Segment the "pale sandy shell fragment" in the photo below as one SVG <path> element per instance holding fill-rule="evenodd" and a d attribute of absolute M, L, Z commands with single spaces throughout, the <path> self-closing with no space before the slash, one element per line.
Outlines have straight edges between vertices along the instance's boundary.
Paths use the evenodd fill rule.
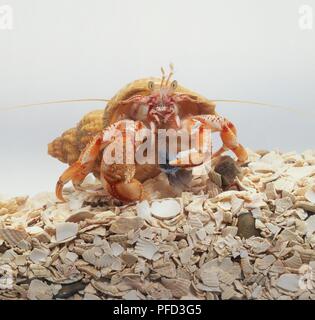
<path fill-rule="evenodd" d="M 196 236 L 197 234 L 198 239 L 202 241 L 206 238 L 207 234 L 204 228 L 202 228 L 196 231 Z"/>
<path fill-rule="evenodd" d="M 283 213 L 285 212 L 293 206 L 293 205 L 292 201 L 290 197 L 284 197 L 286 198 L 276 199 L 275 201 L 276 211 L 279 213 Z"/>
<path fill-rule="evenodd" d="M 274 182 L 274 186 L 277 191 L 283 191 L 292 192 L 295 187 L 295 181 L 291 180 L 293 179 L 283 177 L 279 179 Z"/>
<path fill-rule="evenodd" d="M 72 252 L 68 252 L 65 257 L 65 259 L 69 261 L 70 263 L 74 263 L 78 258 L 78 255 L 76 253 Z"/>
<path fill-rule="evenodd" d="M 270 223 L 267 223 L 265 224 L 266 226 L 270 231 L 273 235 L 277 235 L 281 230 L 282 229 L 278 226 L 274 224 Z"/>
<path fill-rule="evenodd" d="M 25 230 L 32 238 L 36 238 L 37 239 L 41 242 L 43 243 L 47 243 L 51 241 L 51 236 L 44 230 L 40 227 L 36 226 L 31 226 L 33 227 L 29 227 L 25 228 Z"/>
<path fill-rule="evenodd" d="M 174 263 L 173 262 L 169 262 L 160 267 L 155 268 L 154 272 L 155 271 L 161 275 L 162 276 L 169 278 L 175 278 L 176 276 L 176 268 Z"/>
<path fill-rule="evenodd" d="M 267 255 L 262 258 L 263 259 L 258 258 L 256 259 L 255 264 L 256 267 L 262 270 L 264 270 L 270 267 L 276 260 L 276 258 L 272 255 Z"/>
<path fill-rule="evenodd" d="M 56 226 L 56 241 L 58 242 L 66 240 L 73 237 L 77 235 L 79 227 L 80 226 L 76 223 L 68 222 L 65 222 L 61 223 L 57 223 Z"/>
<path fill-rule="evenodd" d="M 200 278 L 201 280 L 206 286 L 214 288 L 214 289 L 219 291 L 219 283 L 218 272 L 214 270 L 202 270 L 200 273 Z"/>
<path fill-rule="evenodd" d="M 279 239 L 281 239 L 283 241 L 290 241 L 303 242 L 303 240 L 299 235 L 292 231 L 288 229 L 284 229 L 279 235 Z"/>
<path fill-rule="evenodd" d="M 297 246 L 295 246 L 294 249 L 299 253 L 302 260 L 304 264 L 307 264 L 312 261 L 315 261 L 315 250 L 311 249 L 305 249 L 301 247 Z"/>
<path fill-rule="evenodd" d="M 1 261 L 0 268 L 0 292 L 2 292 L 2 290 L 12 290 L 15 283 L 15 278 L 13 270 L 11 265 L 6 263 L 3 263 L 3 261 Z"/>
<path fill-rule="evenodd" d="M 191 282 L 189 281 L 190 280 L 178 278 L 180 279 L 174 279 L 162 278 L 161 281 L 163 286 L 171 291 L 173 296 L 176 298 L 179 298 L 188 294 Z"/>
<path fill-rule="evenodd" d="M 296 167 L 292 167 L 290 168 L 286 171 L 286 175 L 290 176 L 295 179 L 297 180 L 313 175 L 315 172 L 315 165 L 311 165 L 313 166 Z"/>
<path fill-rule="evenodd" d="M 138 217 L 139 217 L 149 222 L 152 220 L 151 208 L 149 202 L 146 200 L 143 201 L 138 203 L 137 202 L 136 208 Z"/>
<path fill-rule="evenodd" d="M 119 217 L 111 224 L 110 231 L 117 234 L 125 234 L 132 230 L 136 230 L 140 229 L 143 225 L 144 224 L 144 220 L 142 218 L 138 217 Z"/>
<path fill-rule="evenodd" d="M 255 299 L 259 299 L 263 290 L 263 287 L 261 285 L 257 285 L 259 286 L 256 286 L 252 292 L 252 298 Z"/>
<path fill-rule="evenodd" d="M 266 187 L 265 192 L 268 199 L 275 200 L 277 198 L 277 194 L 275 186 L 273 182 L 270 182 L 266 184 Z"/>
<path fill-rule="evenodd" d="M 109 284 L 109 283 L 101 281 L 98 281 L 92 280 L 91 283 L 95 289 L 101 292 L 110 296 L 118 297 L 122 297 L 123 293 L 119 291 L 119 289 L 115 286 Z"/>
<path fill-rule="evenodd" d="M 315 215 L 310 216 L 305 222 L 306 224 L 306 229 L 307 235 L 310 235 L 314 233 L 315 229 Z"/>
<path fill-rule="evenodd" d="M 284 265 L 287 267 L 295 269 L 299 269 L 303 263 L 301 258 L 298 252 L 294 252 L 293 256 L 284 260 Z"/>
<path fill-rule="evenodd" d="M 24 229 L 17 229 L 5 228 L 1 228 L 0 231 L 0 239 L 2 239 L 6 241 L 11 246 L 15 246 L 21 241 L 28 238 L 28 235 Z"/>
<path fill-rule="evenodd" d="M 240 262 L 241 266 L 243 272 L 245 277 L 247 277 L 253 274 L 253 270 L 254 270 L 253 266 L 252 266 L 248 257 L 249 256 L 244 256 L 246 257 L 242 257 Z"/>
<path fill-rule="evenodd" d="M 150 260 L 152 260 L 152 259 L 156 252 L 158 252 L 158 247 L 152 242 L 147 240 L 141 239 L 139 239 L 136 244 L 135 249 L 135 253 L 138 255 Z"/>
<path fill-rule="evenodd" d="M 301 208 L 305 210 L 310 212 L 315 213 L 315 203 L 313 203 L 306 201 L 298 201 L 295 203 L 295 207 L 297 208 Z"/>
<path fill-rule="evenodd" d="M 114 256 L 118 256 L 124 252 L 124 248 L 119 244 L 114 242 L 114 243 L 111 244 L 111 249 Z"/>
<path fill-rule="evenodd" d="M 35 263 L 45 262 L 49 254 L 49 250 L 45 249 L 34 248 L 31 253 L 30 252 L 29 258 Z"/>
<path fill-rule="evenodd" d="M 222 300 L 228 300 L 233 298 L 237 296 L 238 295 L 236 291 L 234 290 L 233 286 L 223 286 L 223 290 L 221 296 Z"/>
<path fill-rule="evenodd" d="M 266 239 L 265 239 L 258 237 L 252 237 L 248 239 L 247 238 L 246 242 L 251 248 L 255 253 L 262 253 L 266 251 L 271 247 L 271 243 Z"/>
<path fill-rule="evenodd" d="M 287 273 L 288 274 L 282 274 L 277 281 L 277 287 L 282 288 L 280 289 L 288 291 L 292 292 L 295 292 L 301 289 L 299 284 L 300 282 L 300 276 L 295 274 L 291 274 Z"/>
<path fill-rule="evenodd" d="M 305 195 L 306 200 L 307 200 L 312 203 L 315 203 L 315 186 L 313 186 L 306 191 L 304 197 Z"/>
<path fill-rule="evenodd" d="M 187 206 L 185 208 L 186 211 L 194 213 L 202 213 L 203 211 L 203 205 L 205 200 L 204 197 L 200 197 L 196 199 L 195 199 Z"/>
<path fill-rule="evenodd" d="M 168 300 L 172 298 L 172 292 L 160 283 L 156 282 L 158 283 L 150 283 L 146 288 L 146 292 L 148 295 L 148 297 L 152 298 L 155 300 Z"/>
<path fill-rule="evenodd" d="M 186 264 L 190 261 L 191 257 L 192 259 L 193 251 L 191 247 L 186 247 L 188 248 L 181 249 L 179 253 L 179 256 L 182 264 Z"/>
<path fill-rule="evenodd" d="M 68 222 L 79 223 L 77 222 L 83 221 L 87 219 L 91 219 L 93 218 L 95 214 L 92 212 L 83 210 L 74 213 L 69 216 L 65 221 Z"/>
<path fill-rule="evenodd" d="M 94 294 L 86 293 L 85 294 L 83 298 L 83 300 L 101 300 L 101 298 Z"/>
<path fill-rule="evenodd" d="M 229 226 L 225 227 L 222 231 L 222 236 L 225 237 L 230 236 L 234 237 L 236 236 L 238 231 L 238 227 L 234 226 Z"/>
<path fill-rule="evenodd" d="M 159 201 L 153 201 L 151 205 L 151 212 L 154 217 L 161 219 L 171 219 L 175 217 L 181 213 L 182 209 L 180 203 L 174 199 L 165 199 L 167 200 Z"/>
<path fill-rule="evenodd" d="M 203 223 L 201 221 L 198 217 L 194 215 L 195 216 L 189 216 L 188 220 L 188 224 L 193 228 L 195 228 L 199 229 L 203 227 Z"/>
<path fill-rule="evenodd" d="M 31 281 L 27 294 L 28 299 L 33 300 L 48 300 L 52 299 L 53 295 L 53 291 L 51 287 L 44 282 L 37 279 L 35 279 Z"/>
<path fill-rule="evenodd" d="M 132 290 L 128 292 L 124 295 L 123 296 L 122 298 L 125 300 L 142 300 L 139 297 L 137 290 Z"/>
<path fill-rule="evenodd" d="M 113 267 L 114 263 L 118 261 L 116 260 L 114 260 L 112 256 L 108 254 L 104 254 L 96 259 L 95 263 L 95 267 L 98 269 L 104 268 L 111 267 L 114 269 L 115 269 L 117 268 L 117 264 L 116 267 Z M 118 268 L 119 270 L 119 265 Z"/>
<path fill-rule="evenodd" d="M 276 172 L 277 168 L 276 168 L 270 164 L 261 162 L 253 162 L 248 165 L 248 166 L 251 170 L 255 172 L 260 173 Z"/>
<path fill-rule="evenodd" d="M 244 200 L 239 198 L 234 195 L 232 195 L 231 200 L 231 211 L 233 215 L 234 215 L 240 212 L 241 209 L 244 203 Z"/>
<path fill-rule="evenodd" d="M 223 202 L 219 202 L 217 203 L 218 207 L 225 211 L 227 211 L 231 210 L 231 206 L 232 207 L 230 202 L 228 201 L 221 201 Z"/>
<path fill-rule="evenodd" d="M 225 284 L 230 285 L 235 281 L 235 276 L 232 274 L 228 272 L 220 271 L 219 276 L 219 280 L 220 282 Z"/>

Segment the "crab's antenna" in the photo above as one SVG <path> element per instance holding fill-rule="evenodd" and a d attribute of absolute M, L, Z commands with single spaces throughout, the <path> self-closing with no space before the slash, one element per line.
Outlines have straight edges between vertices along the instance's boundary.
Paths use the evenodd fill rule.
<path fill-rule="evenodd" d="M 163 84 L 165 80 L 165 72 L 163 67 L 161 67 L 162 78 L 160 86 L 161 89 L 163 86 Z"/>
<path fill-rule="evenodd" d="M 170 63 L 170 72 L 166 81 L 166 84 L 165 85 L 167 86 L 170 80 L 174 73 L 174 67 L 172 63 Z"/>
<path fill-rule="evenodd" d="M 33 104 L 28 104 L 12 106 L 8 107 L 0 108 L 0 111 L 5 111 L 19 109 L 28 108 L 36 106 L 50 105 L 53 104 L 72 103 L 79 102 L 107 102 L 111 100 L 105 99 L 73 99 L 71 100 L 60 100 L 44 102 Z"/>
<path fill-rule="evenodd" d="M 261 106 L 268 107 L 276 109 L 284 110 L 302 115 L 308 117 L 313 116 L 311 117 L 315 117 L 315 113 L 309 111 L 305 111 L 299 110 L 297 108 L 285 106 L 269 104 L 267 103 L 254 101 L 248 100 L 238 100 L 230 99 L 232 100 L 226 99 L 210 99 L 210 101 L 215 102 L 233 103 L 248 104 L 258 105 Z"/>

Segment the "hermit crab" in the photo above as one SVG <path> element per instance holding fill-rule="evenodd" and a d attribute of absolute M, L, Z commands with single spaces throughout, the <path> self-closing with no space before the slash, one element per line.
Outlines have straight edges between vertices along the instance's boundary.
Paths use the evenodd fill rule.
<path fill-rule="evenodd" d="M 137 80 L 129 84 L 122 89 L 109 101 L 105 111 L 97 110 L 90 113 L 81 120 L 77 127 L 68 130 L 47 146 L 49 154 L 70 165 L 60 177 L 56 186 L 56 195 L 60 200 L 64 200 L 62 192 L 64 185 L 71 180 L 77 189 L 89 173 L 93 172 L 100 180 L 104 189 L 104 193 L 124 202 L 140 200 L 149 197 L 143 192 L 142 182 L 159 174 L 161 169 L 158 161 L 149 164 L 136 161 L 132 163 L 122 162 L 108 162 L 108 149 L 113 150 L 117 145 L 132 146 L 130 153 L 135 153 L 146 140 L 140 133 L 143 129 L 150 129 L 155 138 L 158 130 L 165 129 L 172 129 L 179 132 L 186 132 L 190 134 L 198 134 L 200 144 L 197 149 L 180 150 L 180 155 L 170 160 L 169 165 L 177 167 L 189 167 L 201 164 L 209 155 L 213 157 L 218 156 L 226 150 L 232 150 L 240 162 L 246 161 L 247 153 L 243 146 L 237 142 L 236 128 L 230 121 L 216 114 L 213 102 L 177 84 L 176 80 L 171 81 L 173 70 L 172 65 L 170 73 L 166 76 L 162 68 L 162 78 L 149 78 Z M 211 144 L 205 135 L 208 130 L 220 133 L 223 146 L 216 152 L 212 154 Z M 124 161 L 128 155 L 128 151 L 124 151 L 121 156 Z"/>

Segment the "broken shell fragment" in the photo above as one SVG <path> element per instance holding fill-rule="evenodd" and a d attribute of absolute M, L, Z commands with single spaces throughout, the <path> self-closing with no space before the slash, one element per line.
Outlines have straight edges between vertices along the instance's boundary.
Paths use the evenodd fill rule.
<path fill-rule="evenodd" d="M 30 252 L 29 258 L 35 263 L 45 262 L 49 254 L 49 250 L 45 249 L 34 248 L 31 253 Z"/>
<path fill-rule="evenodd" d="M 53 296 L 53 292 L 51 287 L 44 282 L 37 279 L 35 279 L 31 281 L 27 294 L 28 299 L 33 300 L 48 300 L 52 299 Z"/>
<path fill-rule="evenodd" d="M 152 242 L 147 240 L 141 239 L 139 239 L 136 244 L 135 249 L 135 253 L 138 255 L 150 260 L 152 260 L 153 257 L 158 250 L 158 247 Z"/>
<path fill-rule="evenodd" d="M 300 278 L 300 276 L 299 275 L 291 274 L 282 274 L 279 278 L 277 282 L 277 286 L 282 289 L 287 291 L 294 292 L 299 290 L 300 289 L 301 289 L 299 284 Z"/>
<path fill-rule="evenodd" d="M 9 245 L 14 246 L 15 246 L 21 241 L 28 238 L 28 234 L 26 233 L 24 229 L 15 229 L 4 228 L 0 229 L 0 239 L 2 239 L 9 243 Z"/>
<path fill-rule="evenodd" d="M 180 279 L 174 279 L 162 278 L 161 281 L 165 288 L 169 289 L 172 293 L 175 298 L 179 298 L 188 294 L 189 292 L 190 285 L 190 281 L 189 280 L 178 278 Z"/>
<path fill-rule="evenodd" d="M 68 239 L 70 239 L 76 236 L 78 232 L 79 227 L 77 223 L 68 222 L 64 222 L 62 223 L 57 223 L 56 226 L 56 241 L 59 242 L 64 241 Z"/>
<path fill-rule="evenodd" d="M 315 204 L 315 186 L 313 186 L 307 190 L 305 194 L 305 198 L 310 202 Z"/>
<path fill-rule="evenodd" d="M 151 205 L 151 211 L 153 216 L 160 219 L 171 219 L 177 216 L 177 215 L 181 213 L 182 209 L 180 203 L 174 199 L 165 199 L 167 200 L 158 201 L 154 201 Z"/>
<path fill-rule="evenodd" d="M 110 230 L 112 233 L 119 234 L 127 234 L 129 231 L 136 230 L 140 229 L 143 225 L 144 221 L 142 218 L 138 217 L 120 217 L 114 221 L 111 225 Z"/>

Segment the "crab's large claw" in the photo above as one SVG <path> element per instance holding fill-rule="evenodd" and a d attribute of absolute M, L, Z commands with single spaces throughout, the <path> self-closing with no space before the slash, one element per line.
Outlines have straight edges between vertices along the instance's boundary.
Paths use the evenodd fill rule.
<path fill-rule="evenodd" d="M 123 182 L 119 182 L 112 185 L 108 188 L 109 193 L 114 197 L 124 202 L 132 202 L 140 200 L 140 201 L 145 199 L 145 195 L 142 183 L 135 179 L 132 179 L 129 183 Z"/>
<path fill-rule="evenodd" d="M 199 138 L 198 150 L 191 149 L 170 163 L 171 165 L 184 167 L 197 166 L 205 162 L 211 158 L 212 149 L 211 144 L 211 139 L 208 133 L 219 131 L 223 145 L 218 151 L 212 154 L 212 157 L 217 157 L 227 150 L 231 150 L 237 157 L 239 162 L 245 162 L 248 158 L 247 150 L 238 142 L 237 135 L 237 131 L 234 125 L 229 121 L 221 116 L 213 115 L 199 115 L 197 116 L 193 116 L 188 118 L 183 121 L 183 128 L 191 134 L 197 134 Z"/>
<path fill-rule="evenodd" d="M 140 200 L 144 200 L 146 198 L 143 186 L 141 182 L 134 178 L 136 171 L 136 166 L 132 164 L 113 164 L 107 165 L 105 161 L 107 157 L 103 157 L 103 160 L 101 166 L 101 181 L 104 189 L 114 198 L 124 202 L 132 202 Z"/>

